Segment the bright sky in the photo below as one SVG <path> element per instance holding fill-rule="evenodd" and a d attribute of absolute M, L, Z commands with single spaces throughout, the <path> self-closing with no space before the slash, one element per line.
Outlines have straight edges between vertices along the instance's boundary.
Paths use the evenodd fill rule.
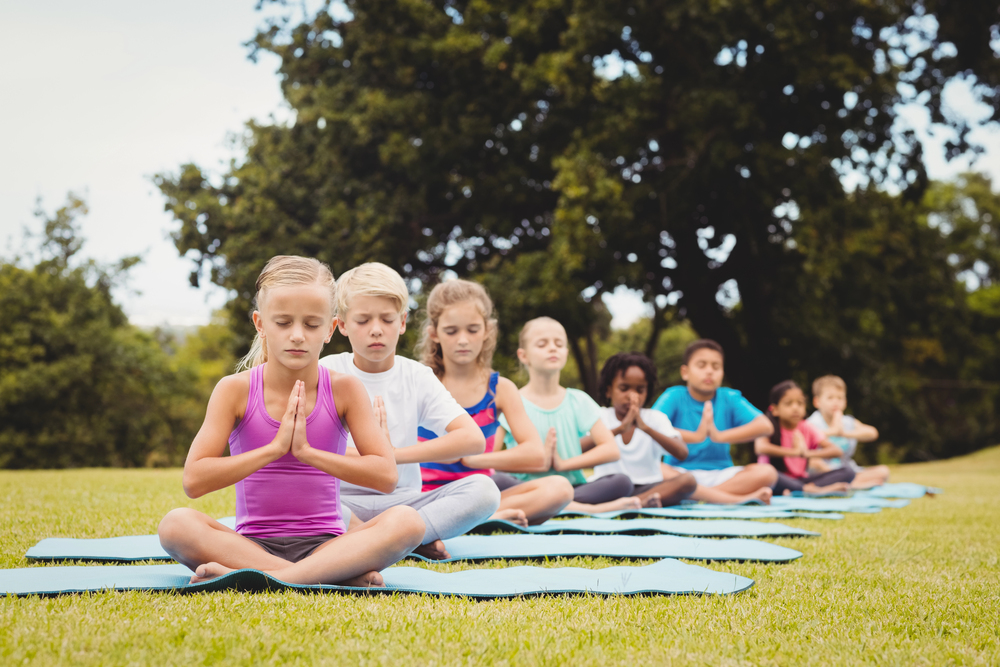
<path fill-rule="evenodd" d="M 62 205 L 69 190 L 85 196 L 91 212 L 83 221 L 84 255 L 111 262 L 125 255 L 141 254 L 145 261 L 131 272 L 130 291 L 117 294 L 133 322 L 141 326 L 202 324 L 227 299 L 223 291 L 204 282 L 199 291 L 188 286 L 191 262 L 179 256 L 168 234 L 178 226 L 163 209 L 163 199 L 149 178 L 158 172 L 173 171 L 187 161 L 221 172 L 233 153 L 226 140 L 251 118 L 285 117 L 276 73 L 277 58 L 263 55 L 257 65 L 247 60 L 244 45 L 262 19 L 253 9 L 255 0 L 175 0 L 169 4 L 111 0 L 92 3 L 63 0 L 41 3 L 0 0 L 4 31 L 0 46 L 0 125 L 4 128 L 0 149 L 0 255 L 9 256 L 18 247 L 22 228 L 38 229 L 33 213 L 38 197 L 49 212 Z M 621 290 L 607 300 L 617 326 L 625 326 L 645 312 L 640 299 Z M 990 149 L 976 165 L 1000 182 L 1000 130 L 979 130 L 978 136 Z M 968 163 L 946 165 L 940 155 L 941 137 L 927 148 L 930 176 L 945 179 L 968 167 Z M 962 115 L 978 115 L 966 88 L 957 85 L 948 99 Z M 918 109 L 905 114 L 918 127 L 927 127 Z"/>

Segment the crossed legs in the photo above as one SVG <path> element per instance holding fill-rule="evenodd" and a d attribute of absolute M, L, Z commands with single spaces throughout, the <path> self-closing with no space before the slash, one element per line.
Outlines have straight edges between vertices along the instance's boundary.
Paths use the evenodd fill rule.
<path fill-rule="evenodd" d="M 395 563 L 419 545 L 424 535 L 424 525 L 416 511 L 409 507 L 401 506 L 388 509 L 377 517 L 354 530 L 332 539 L 318 547 L 307 557 L 294 563 L 269 553 L 257 544 L 200 512 L 186 508 L 173 509 L 161 520 L 158 530 L 161 545 L 168 554 L 195 572 L 191 582 L 195 583 L 220 576 L 234 569 L 249 568 L 260 570 L 284 582 L 306 584 L 335 584 L 367 587 L 384 585 L 379 571 Z"/>

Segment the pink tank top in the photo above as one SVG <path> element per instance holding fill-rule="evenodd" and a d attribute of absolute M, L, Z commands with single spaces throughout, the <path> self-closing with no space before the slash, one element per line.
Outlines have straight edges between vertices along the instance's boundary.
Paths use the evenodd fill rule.
<path fill-rule="evenodd" d="M 346 531 L 340 510 L 339 491 L 340 480 L 300 461 L 290 452 L 236 483 L 236 531 L 241 534 L 256 537 L 339 535 Z M 253 368 L 250 373 L 250 386 L 245 415 L 229 437 L 230 453 L 236 455 L 270 444 L 281 424 L 267 413 L 263 392 L 263 376 L 266 363 Z M 341 455 L 345 453 L 347 438 L 333 399 L 329 371 L 320 365 L 316 405 L 306 420 L 307 437 L 311 447 Z"/>

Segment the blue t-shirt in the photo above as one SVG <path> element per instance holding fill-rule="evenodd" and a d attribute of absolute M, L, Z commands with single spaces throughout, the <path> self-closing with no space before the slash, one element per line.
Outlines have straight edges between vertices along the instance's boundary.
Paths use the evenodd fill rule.
<path fill-rule="evenodd" d="M 666 414 L 675 428 L 696 432 L 701 421 L 704 403 L 693 398 L 685 385 L 679 385 L 667 389 L 653 404 L 652 408 Z M 712 398 L 714 422 L 717 429 L 721 431 L 745 425 L 762 413 L 756 408 L 735 389 L 720 387 Z M 689 456 L 682 462 L 670 455 L 664 455 L 664 461 L 669 465 L 691 470 L 715 470 L 727 468 L 733 465 L 730 453 L 730 445 L 726 443 L 717 443 L 707 438 L 702 442 L 688 444 Z"/>

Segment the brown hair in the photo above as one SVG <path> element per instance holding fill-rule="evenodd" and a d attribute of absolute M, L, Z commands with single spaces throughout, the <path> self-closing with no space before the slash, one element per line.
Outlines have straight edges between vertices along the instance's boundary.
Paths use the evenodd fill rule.
<path fill-rule="evenodd" d="M 494 316 L 494 305 L 486 290 L 478 283 L 458 279 L 441 283 L 434 287 L 427 299 L 425 321 L 417 347 L 417 355 L 422 363 L 430 367 L 438 378 L 443 378 L 445 370 L 441 345 L 430 337 L 431 330 L 436 330 L 441 316 L 447 308 L 462 303 L 470 302 L 475 304 L 485 323 L 485 336 L 483 346 L 476 360 L 478 366 L 485 374 L 490 371 L 497 342 L 498 330 L 497 321 Z"/>
<path fill-rule="evenodd" d="M 722 346 L 713 340 L 707 339 L 699 339 L 689 344 L 684 351 L 682 364 L 687 365 L 696 352 L 702 349 L 709 349 L 718 352 L 723 358 L 723 362 L 725 357 Z"/>
<path fill-rule="evenodd" d="M 275 287 L 299 285 L 321 285 L 329 289 L 331 317 L 335 311 L 336 284 L 333 274 L 327 265 L 312 258 L 279 255 L 270 259 L 263 269 L 256 282 L 256 291 L 253 302 L 255 311 L 260 311 L 266 299 L 268 290 Z M 250 350 L 236 366 L 237 372 L 255 367 L 267 361 L 267 349 L 262 335 L 259 331 L 254 339 Z"/>
<path fill-rule="evenodd" d="M 838 376 L 832 375 L 826 375 L 816 379 L 812 384 L 812 393 L 814 397 L 820 396 L 825 389 L 831 387 L 842 391 L 846 393 L 846 384 L 843 379 Z"/>

